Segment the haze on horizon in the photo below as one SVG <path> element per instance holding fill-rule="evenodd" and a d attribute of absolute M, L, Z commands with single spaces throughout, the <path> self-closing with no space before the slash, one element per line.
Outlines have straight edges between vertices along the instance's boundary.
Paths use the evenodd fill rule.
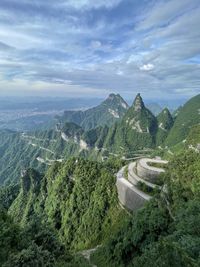
<path fill-rule="evenodd" d="M 132 98 L 138 91 L 147 99 L 177 99 L 188 98 L 200 92 L 200 33 L 199 29 L 200 21 L 200 0 L 194 0 L 108 0 L 59 0 L 55 1 L 51 0 L 46 1 L 42 0 L 1 0 L 0 7 L 0 96 L 10 96 L 14 95 L 23 96 L 45 96 L 86 97 L 90 98 L 98 97 L 103 98 L 112 92 L 121 94 L 124 98 Z"/>

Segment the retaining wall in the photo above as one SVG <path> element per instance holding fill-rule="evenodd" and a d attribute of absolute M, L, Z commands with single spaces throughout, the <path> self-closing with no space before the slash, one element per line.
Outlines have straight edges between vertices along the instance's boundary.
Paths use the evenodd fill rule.
<path fill-rule="evenodd" d="M 118 179 L 116 184 L 118 192 L 118 196 L 120 203 L 128 209 L 132 211 L 135 211 L 145 205 L 143 204 L 151 198 L 147 196 L 147 199 L 137 193 L 137 190 L 135 190 L 134 186 L 130 187 L 131 183 L 129 186 L 123 179 Z"/>
<path fill-rule="evenodd" d="M 167 161 L 152 159 L 145 158 L 143 159 L 138 161 L 137 166 L 137 174 L 144 179 L 153 183 L 157 182 L 156 181 L 156 180 L 160 174 L 165 172 L 164 169 L 150 166 L 149 167 L 148 162 L 165 164 L 169 163 Z"/>

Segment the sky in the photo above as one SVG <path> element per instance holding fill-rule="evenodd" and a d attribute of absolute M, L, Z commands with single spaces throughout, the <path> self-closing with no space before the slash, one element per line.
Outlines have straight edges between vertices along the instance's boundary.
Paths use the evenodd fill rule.
<path fill-rule="evenodd" d="M 171 99 L 188 98 L 200 92 L 200 0 L 194 0 L 55 0 L 0 0 L 0 95 L 13 95 L 83 97 L 105 97 L 111 92 L 118 93 L 127 98 L 132 98 L 138 91 L 147 99 Z"/>

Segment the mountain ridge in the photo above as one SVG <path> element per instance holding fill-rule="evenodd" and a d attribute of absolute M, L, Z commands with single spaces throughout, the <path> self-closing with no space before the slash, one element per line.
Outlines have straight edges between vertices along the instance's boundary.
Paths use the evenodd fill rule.
<path fill-rule="evenodd" d="M 84 111 L 65 111 L 63 116 L 62 117 L 58 117 L 59 122 L 63 123 L 66 122 L 73 122 L 79 125 L 85 130 L 89 130 L 98 126 L 103 126 L 107 124 L 109 125 L 114 123 L 116 121 L 120 120 L 123 116 L 128 108 L 128 105 L 122 97 L 118 94 L 114 94 L 112 93 L 102 103 L 97 106 Z"/>

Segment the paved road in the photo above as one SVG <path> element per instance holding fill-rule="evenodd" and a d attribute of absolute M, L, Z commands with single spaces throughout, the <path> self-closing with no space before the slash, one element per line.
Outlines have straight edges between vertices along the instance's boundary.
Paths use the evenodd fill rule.
<path fill-rule="evenodd" d="M 143 168 L 157 172 L 159 171 L 160 172 L 165 172 L 165 170 L 164 169 L 151 166 L 148 165 L 148 162 L 153 163 L 163 164 L 167 164 L 169 162 L 165 160 L 155 159 L 144 158 L 140 160 L 140 164 Z"/>
<path fill-rule="evenodd" d="M 143 179 L 137 175 L 134 171 L 135 165 L 136 167 L 136 162 L 133 162 L 129 164 L 128 169 L 128 177 L 130 181 L 135 180 L 135 184 L 140 181 L 140 182 L 144 183 L 148 186 L 152 188 L 159 187 L 157 188 L 161 188 L 160 186 L 153 184 Z"/>

